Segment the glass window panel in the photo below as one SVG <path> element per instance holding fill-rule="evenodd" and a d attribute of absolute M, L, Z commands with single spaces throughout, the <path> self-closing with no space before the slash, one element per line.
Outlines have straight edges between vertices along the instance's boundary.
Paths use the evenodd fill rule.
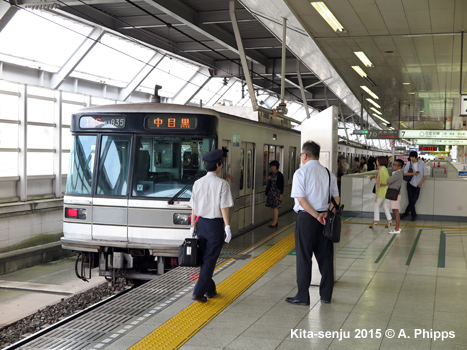
<path fill-rule="evenodd" d="M 18 152 L 1 152 L 0 150 L 0 176 L 18 176 Z"/>
<path fill-rule="evenodd" d="M 61 16 L 57 16 L 46 12 L 29 10 L 27 11 L 18 11 L 5 28 L 0 33 L 0 53 L 7 54 L 2 56 L 8 56 L 10 62 L 14 58 L 23 58 L 31 62 L 37 67 L 55 72 L 64 64 L 91 31 L 91 27 L 83 24 L 68 20 Z M 45 68 L 44 64 L 50 66 Z"/>
<path fill-rule="evenodd" d="M 70 168 L 70 162 L 71 156 L 70 158 L 70 153 L 66 152 L 65 152 L 61 154 L 62 160 L 62 167 L 61 172 L 62 170 L 62 175 L 67 175 Z"/>
<path fill-rule="evenodd" d="M 73 140 L 72 135 L 69 128 L 62 128 L 62 150 L 70 150 L 72 145 Z"/>
<path fill-rule="evenodd" d="M 28 121 L 40 122 L 47 123 L 54 123 L 54 102 L 52 101 L 38 99 L 32 98 L 28 98 L 27 101 Z"/>
<path fill-rule="evenodd" d="M 62 124 L 66 125 L 70 125 L 71 123 L 71 118 L 73 113 L 75 113 L 82 108 L 84 108 L 84 106 L 82 106 L 74 104 L 62 103 Z"/>
<path fill-rule="evenodd" d="M 268 157 L 268 153 L 269 147 L 268 145 L 264 145 L 263 152 L 263 186 L 265 186 L 267 185 L 268 177 L 269 164 Z"/>
<path fill-rule="evenodd" d="M 81 135 L 79 136 L 74 136 L 74 141 L 70 156 L 68 176 L 67 178 L 66 193 L 85 194 L 91 194 L 93 173 L 96 143 L 96 136 L 92 135 Z"/>
<path fill-rule="evenodd" d="M 19 98 L 20 97 L 16 96 L 1 94 L 0 92 L 0 119 L 14 120 L 18 120 L 19 114 Z"/>
<path fill-rule="evenodd" d="M 201 101 L 205 104 L 212 99 L 215 94 L 222 88 L 223 84 L 223 79 L 221 78 L 212 78 L 198 93 L 191 101 L 193 103 L 199 104 L 200 100 Z"/>
<path fill-rule="evenodd" d="M 100 164 L 98 173 L 97 190 L 97 194 L 120 196 L 126 195 L 127 190 L 131 137 L 129 136 L 103 136 L 102 141 L 100 155 Z"/>
<path fill-rule="evenodd" d="M 131 41 L 111 34 L 105 34 L 97 45 L 93 47 L 91 51 L 86 56 L 75 69 L 78 72 L 92 75 L 116 82 L 121 82 L 125 86 L 133 79 L 149 60 L 153 56 L 155 52 Z"/>
<path fill-rule="evenodd" d="M 3 90 L 13 92 L 19 92 L 19 84 L 0 79 L 0 90 Z"/>
<path fill-rule="evenodd" d="M 27 172 L 28 176 L 39 175 L 53 175 L 53 159 L 54 153 L 32 152 L 28 152 L 27 159 Z"/>
<path fill-rule="evenodd" d="M 29 148 L 42 149 L 53 149 L 53 128 L 51 127 L 28 125 L 27 136 L 27 146 L 29 150 Z"/>
<path fill-rule="evenodd" d="M 183 199 L 187 200 L 191 197 L 192 187 L 195 180 L 206 173 L 205 165 L 201 158 L 207 153 L 214 148 L 214 139 L 210 138 L 175 137 L 153 136 L 144 136 L 137 139 L 137 143 L 132 191 L 132 196 L 170 199 L 175 196 L 179 199 Z"/>
<path fill-rule="evenodd" d="M 92 106 L 96 106 L 105 105 L 114 104 L 115 102 L 114 100 L 102 98 L 92 96 L 92 101 L 91 99 Z"/>
<path fill-rule="evenodd" d="M 252 163 L 253 159 L 252 154 L 252 150 L 250 149 L 248 149 L 248 156 L 247 175 L 247 188 L 251 188 L 252 186 L 252 167 L 253 169 Z"/>
<path fill-rule="evenodd" d="M 229 105 L 236 106 L 238 103 L 242 98 L 242 90 L 241 83 L 237 80 L 226 93 L 222 96 L 222 100 L 220 100 L 226 104 L 224 105 Z M 245 93 L 247 93 L 246 87 L 245 89 Z"/>
<path fill-rule="evenodd" d="M 240 176 L 239 189 L 242 190 L 243 190 L 244 186 L 244 164 L 245 152 L 244 148 L 241 148 L 240 151 Z"/>
<path fill-rule="evenodd" d="M 28 86 L 27 91 L 28 95 L 35 95 L 50 98 L 55 98 L 55 90 L 48 89 L 40 87 L 34 86 Z"/>
<path fill-rule="evenodd" d="M 12 124 L 0 123 L 0 148 L 18 148 L 18 131 L 19 125 L 15 124 Z"/>
<path fill-rule="evenodd" d="M 71 101 L 84 104 L 83 105 L 83 108 L 86 101 L 86 96 L 82 94 L 70 93 L 71 92 L 62 91 L 62 97 L 63 101 Z"/>

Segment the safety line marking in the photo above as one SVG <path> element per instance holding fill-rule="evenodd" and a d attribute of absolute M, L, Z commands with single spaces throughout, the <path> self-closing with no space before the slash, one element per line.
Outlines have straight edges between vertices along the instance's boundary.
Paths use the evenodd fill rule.
<path fill-rule="evenodd" d="M 441 230 L 440 237 L 439 249 L 438 260 L 438 268 L 445 268 L 445 260 L 446 240 L 446 235 L 443 230 L 442 232 Z"/>
<path fill-rule="evenodd" d="M 378 263 L 381 259 L 389 247 L 396 237 L 396 235 L 393 235 L 392 237 L 383 250 L 380 254 L 378 258 L 376 259 L 374 263 Z"/>
<path fill-rule="evenodd" d="M 423 229 L 420 229 L 414 242 L 411 251 L 407 260 L 406 265 L 410 265 L 410 263 L 415 252 L 416 247 L 418 243 L 422 230 Z"/>
<path fill-rule="evenodd" d="M 194 302 L 182 311 L 163 324 L 147 336 L 134 345 L 131 349 L 177 349 L 185 343 L 212 319 L 216 316 L 229 305 L 276 264 L 288 254 L 295 247 L 294 234 L 293 232 L 286 237 L 227 278 L 217 286 L 218 295 L 205 303 Z"/>

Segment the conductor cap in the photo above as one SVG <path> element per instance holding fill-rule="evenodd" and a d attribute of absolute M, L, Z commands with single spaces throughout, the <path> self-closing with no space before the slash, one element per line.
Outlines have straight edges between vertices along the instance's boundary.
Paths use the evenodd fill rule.
<path fill-rule="evenodd" d="M 223 154 L 224 152 L 220 149 L 215 149 L 205 154 L 202 159 L 207 163 L 219 163 L 222 159 Z"/>

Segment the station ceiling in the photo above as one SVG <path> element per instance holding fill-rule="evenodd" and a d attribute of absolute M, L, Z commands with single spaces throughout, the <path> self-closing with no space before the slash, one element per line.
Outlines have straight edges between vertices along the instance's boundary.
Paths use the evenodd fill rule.
<path fill-rule="evenodd" d="M 329 105 L 338 105 L 344 118 L 360 113 L 360 105 L 362 101 L 365 110 L 373 116 L 372 105 L 366 99 L 371 97 L 379 106 L 380 115 L 395 128 L 444 129 L 447 122 L 454 122 L 453 128 L 462 128 L 462 121 L 458 117 L 460 92 L 467 92 L 465 68 L 461 71 L 461 57 L 462 31 L 467 29 L 467 0 L 325 0 L 326 4 L 343 26 L 345 31 L 337 34 L 321 17 L 308 0 L 244 0 L 234 2 L 235 12 L 255 85 L 280 94 L 283 17 L 287 19 L 286 99 L 301 100 L 296 60 L 300 60 L 299 69 L 306 91 L 306 102 L 315 109 L 322 110 Z M 62 0 L 52 1 L 17 0 L 19 6 L 49 8 L 53 11 L 72 15 L 209 67 L 213 76 L 243 77 L 229 8 L 230 0 Z M 374 65 L 366 68 L 353 52 L 362 50 Z M 364 79 L 350 67 L 359 65 L 369 77 Z M 380 98 L 373 98 L 360 88 L 365 85 Z M 386 128 L 379 118 L 373 118 L 379 125 Z M 365 119 L 355 118 L 356 122 L 365 124 Z"/>

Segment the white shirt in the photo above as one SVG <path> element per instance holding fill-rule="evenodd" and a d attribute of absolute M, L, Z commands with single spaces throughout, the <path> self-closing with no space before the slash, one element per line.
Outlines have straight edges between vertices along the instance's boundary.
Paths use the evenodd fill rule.
<path fill-rule="evenodd" d="M 338 197 L 339 195 L 337 184 L 337 179 L 335 175 L 331 173 L 331 192 L 329 187 L 329 177 L 326 168 L 321 165 L 318 160 L 310 160 L 294 173 L 291 193 L 291 197 L 295 199 L 294 211 L 297 212 L 304 209 L 299 205 L 297 197 L 305 197 L 309 204 L 317 211 L 326 211 L 329 206 L 329 191 L 333 197 Z"/>
<path fill-rule="evenodd" d="M 234 205 L 229 184 L 224 180 L 218 177 L 216 173 L 212 172 L 208 172 L 205 176 L 195 181 L 192 192 L 192 196 L 189 202 L 189 206 L 193 209 L 196 216 L 198 216 L 209 219 L 222 218 L 221 208 L 228 208 Z"/>

